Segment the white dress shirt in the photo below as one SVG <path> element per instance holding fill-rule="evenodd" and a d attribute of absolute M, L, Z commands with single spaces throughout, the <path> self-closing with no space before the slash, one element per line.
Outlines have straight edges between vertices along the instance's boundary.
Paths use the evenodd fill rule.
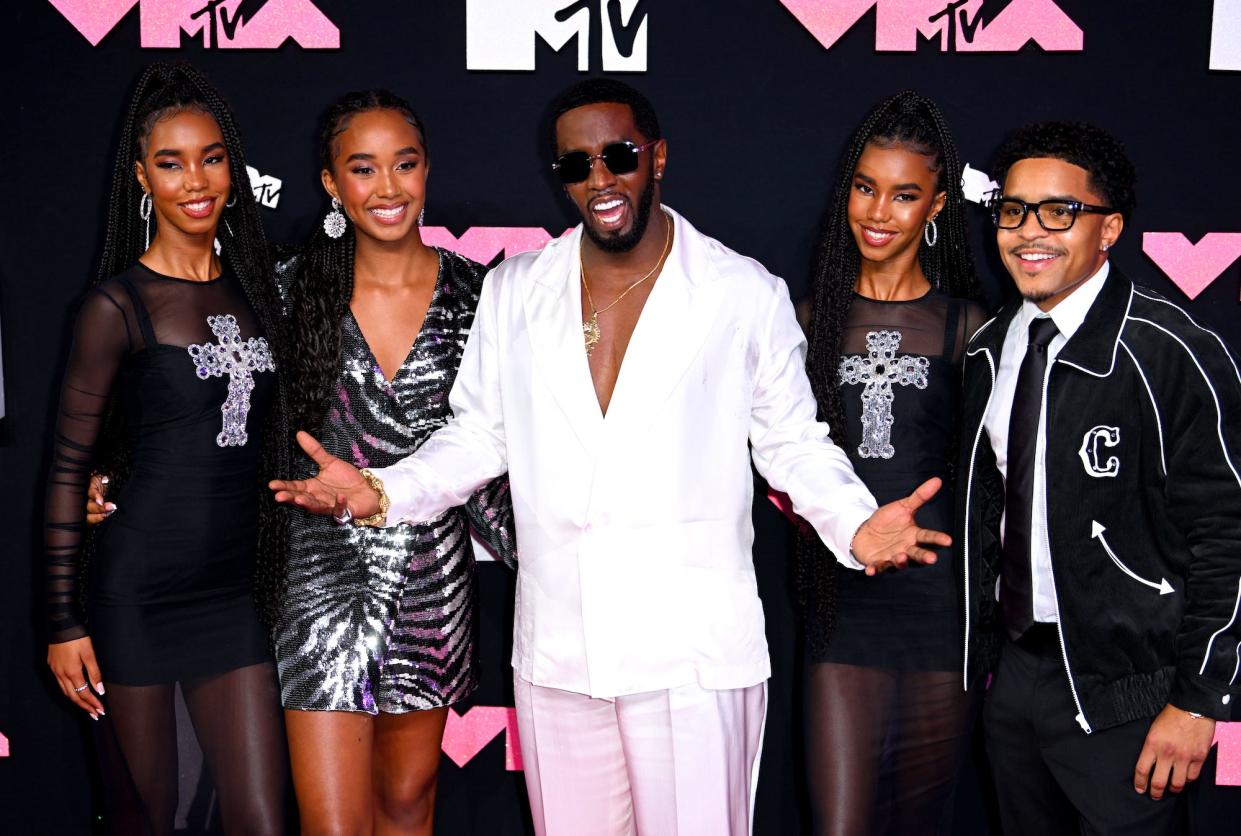
<path fill-rule="evenodd" d="M 1102 288 L 1109 271 L 1109 265 L 1106 260 L 1101 268 L 1049 312 L 1044 312 L 1034 303 L 1025 300 L 1007 330 L 996 375 L 995 388 L 984 421 L 1000 472 L 1007 481 L 1007 454 L 1009 425 L 1019 370 L 1027 349 L 1030 323 L 1037 317 L 1051 317 L 1059 333 L 1049 343 L 1046 375 L 1049 375 L 1057 355 L 1078 330 Z M 1031 572 L 1034 620 L 1038 622 L 1054 622 L 1058 620 L 1047 530 L 1045 457 L 1046 453 L 1046 400 L 1041 407 L 1037 434 L 1032 513 L 1031 552 Z M 1043 390 L 1047 392 L 1045 375 Z M 1002 518 L 1001 529 L 1003 537 L 1004 523 Z"/>
<path fill-rule="evenodd" d="M 389 524 L 432 519 L 505 470 L 510 475 L 519 553 L 513 660 L 516 673 L 533 684 L 606 698 L 696 683 L 707 689 L 744 688 L 767 679 L 770 666 L 753 565 L 753 464 L 774 488 L 784 491 L 833 552 L 847 557 L 852 536 L 877 505 L 817 416 L 816 403 L 804 370 L 805 344 L 784 281 L 700 233 L 670 210 L 676 228 L 673 246 L 633 332 L 606 416 L 600 410 L 583 345 L 579 256 L 582 227 L 538 251 L 512 257 L 491 272 L 484 283 L 474 323 L 449 400 L 455 417 L 412 456 L 376 472 L 390 497 Z"/>

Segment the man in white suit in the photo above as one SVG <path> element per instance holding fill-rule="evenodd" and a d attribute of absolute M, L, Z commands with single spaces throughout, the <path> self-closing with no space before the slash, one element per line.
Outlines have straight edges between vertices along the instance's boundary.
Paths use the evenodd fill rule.
<path fill-rule="evenodd" d="M 572 234 L 501 264 L 488 276 L 451 398 L 455 420 L 434 434 L 416 454 L 389 468 L 364 473 L 329 455 L 304 432 L 298 439 L 321 468 L 314 480 L 272 483 L 279 500 L 357 523 L 389 525 L 433 519 L 506 470 L 510 476 L 520 552 L 512 663 L 520 735 L 534 825 L 538 834 L 745 834 L 750 826 L 770 667 L 752 563 L 752 461 L 771 485 L 786 492 L 842 563 L 869 573 L 935 559 L 928 546 L 948 545 L 948 535 L 917 528 L 913 513 L 939 486 L 933 479 L 907 499 L 879 509 L 816 417 L 816 405 L 804 371 L 805 343 L 783 280 L 699 232 L 659 200 L 668 151 L 653 110 L 642 94 L 619 82 L 592 78 L 564 92 L 554 109 L 555 170 L 584 221 Z"/>

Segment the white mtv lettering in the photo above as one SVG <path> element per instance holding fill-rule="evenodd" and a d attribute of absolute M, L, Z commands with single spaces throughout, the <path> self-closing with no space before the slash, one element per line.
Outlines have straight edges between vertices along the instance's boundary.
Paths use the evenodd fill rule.
<path fill-rule="evenodd" d="M 968 162 L 964 167 L 962 174 L 961 183 L 964 198 L 968 201 L 985 205 L 995 191 L 999 188 L 998 184 L 989 177 L 987 173 L 973 168 Z"/>
<path fill-rule="evenodd" d="M 1241 71 L 1241 0 L 1215 0 L 1214 5 L 1209 69 L 1213 70 L 1234 71 Z"/>
<path fill-rule="evenodd" d="M 648 18 L 642 9 L 643 0 L 467 0 L 467 70 L 488 70 L 533 71 L 536 67 L 537 41 L 541 40 L 559 53 L 576 37 L 577 67 L 581 72 L 591 69 L 593 40 L 597 37 L 599 42 L 598 56 L 604 71 L 646 71 Z"/>
<path fill-rule="evenodd" d="M 269 209 L 276 209 L 279 203 L 282 180 L 269 175 L 263 175 L 254 167 L 247 165 L 246 168 L 252 191 L 257 202 Z"/>

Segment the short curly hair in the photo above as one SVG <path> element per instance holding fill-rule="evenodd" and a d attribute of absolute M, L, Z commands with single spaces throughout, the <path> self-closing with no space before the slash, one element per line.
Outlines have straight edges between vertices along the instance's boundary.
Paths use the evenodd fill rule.
<path fill-rule="evenodd" d="M 1021 160 L 1035 158 L 1054 158 L 1077 166 L 1087 171 L 1089 187 L 1103 198 L 1127 221 L 1136 207 L 1136 171 L 1121 142 L 1105 130 L 1089 123 L 1065 121 L 1051 121 L 1027 125 L 1006 138 L 996 153 L 993 168 L 993 177 L 1002 185 L 1011 167 Z"/>
<path fill-rule="evenodd" d="M 654 109 L 649 100 L 637 89 L 623 82 L 611 78 L 591 77 L 578 82 L 563 90 L 551 104 L 547 126 L 547 133 L 553 157 L 557 154 L 556 125 L 559 117 L 570 110 L 593 104 L 611 103 L 627 105 L 633 114 L 635 127 L 648 141 L 662 139 L 662 132 Z"/>

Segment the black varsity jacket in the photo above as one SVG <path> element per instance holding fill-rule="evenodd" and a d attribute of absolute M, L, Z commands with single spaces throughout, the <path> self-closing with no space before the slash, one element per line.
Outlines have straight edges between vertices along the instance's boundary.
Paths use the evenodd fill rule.
<path fill-rule="evenodd" d="M 1087 733 L 1156 714 L 1167 704 L 1226 721 L 1241 688 L 1241 373 L 1221 338 L 1195 323 L 1181 308 L 1130 282 L 1113 266 L 1082 325 L 1050 365 L 1045 395 L 1047 525 L 1058 614 L 1061 655 L 1081 726 Z M 1004 636 L 997 600 L 1003 484 L 984 424 L 1007 329 L 1020 304 L 1010 304 L 973 336 L 965 357 L 961 454 L 957 490 L 965 611 L 965 681 L 968 688 L 995 665 Z"/>

